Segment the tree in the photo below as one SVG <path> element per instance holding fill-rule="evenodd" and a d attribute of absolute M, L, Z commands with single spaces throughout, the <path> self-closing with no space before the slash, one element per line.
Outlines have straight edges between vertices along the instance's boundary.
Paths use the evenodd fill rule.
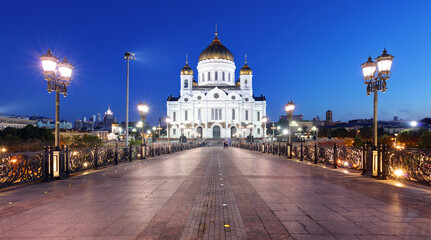
<path fill-rule="evenodd" d="M 357 137 L 354 139 L 353 146 L 362 146 L 364 143 L 364 141 L 359 137 Z"/>
<path fill-rule="evenodd" d="M 424 130 L 420 137 L 418 144 L 419 147 L 425 149 L 431 149 L 431 132 L 425 131 Z"/>
<path fill-rule="evenodd" d="M 378 143 L 383 144 L 384 144 L 391 147 L 393 146 L 393 142 L 391 138 L 391 136 L 387 135 L 383 135 L 382 137 L 378 139 Z"/>
<path fill-rule="evenodd" d="M 413 129 L 407 129 L 409 130 L 404 130 L 399 133 L 397 137 L 397 142 L 405 144 L 405 146 L 409 148 L 413 147 L 417 147 L 417 143 L 419 140 L 423 131 L 424 130 L 417 129 L 411 130 Z"/>

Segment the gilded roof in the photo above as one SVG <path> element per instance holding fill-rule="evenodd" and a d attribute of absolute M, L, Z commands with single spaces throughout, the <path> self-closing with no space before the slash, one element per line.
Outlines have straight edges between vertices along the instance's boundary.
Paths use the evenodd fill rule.
<path fill-rule="evenodd" d="M 214 39 L 210 45 L 201 53 L 199 57 L 199 61 L 205 60 L 208 59 L 224 59 L 232 61 L 234 61 L 234 59 L 233 55 L 220 41 L 217 37 L 217 34 Z"/>
<path fill-rule="evenodd" d="M 186 62 L 185 66 L 182 68 L 180 74 L 183 75 L 193 75 L 193 71 L 191 67 L 189 66 L 187 62 Z"/>
<path fill-rule="evenodd" d="M 247 64 L 246 62 L 245 64 L 240 70 L 240 75 L 250 75 L 252 74 L 252 70 L 251 69 Z"/>

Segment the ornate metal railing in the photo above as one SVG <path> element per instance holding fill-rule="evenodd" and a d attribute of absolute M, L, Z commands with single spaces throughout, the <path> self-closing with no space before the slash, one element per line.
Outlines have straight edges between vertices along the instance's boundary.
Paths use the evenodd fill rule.
<path fill-rule="evenodd" d="M 130 146 L 126 148 L 117 146 L 113 147 L 104 147 L 74 148 L 65 146 L 59 152 L 60 156 L 53 156 L 54 148 L 50 147 L 46 147 L 44 151 L 24 153 L 0 153 L 0 187 L 3 187 L 15 184 L 43 180 L 52 180 L 56 177 L 63 178 L 71 173 L 91 169 L 96 169 L 102 166 L 110 165 L 142 158 L 153 157 L 199 147 L 201 144 L 154 144 L 147 146 L 143 149 L 139 146 Z M 54 171 L 63 171 L 55 176 Z"/>
<path fill-rule="evenodd" d="M 387 171 L 388 177 L 401 179 L 412 180 L 418 181 L 418 182 L 430 184 L 431 182 L 431 151 L 429 150 L 408 149 L 400 150 L 391 149 L 386 151 L 387 157 L 388 165 Z"/>
<path fill-rule="evenodd" d="M 43 179 L 45 177 L 44 172 L 44 150 L 39 152 L 19 153 L 0 153 L 0 187 L 8 186 L 14 184 L 35 181 Z"/>

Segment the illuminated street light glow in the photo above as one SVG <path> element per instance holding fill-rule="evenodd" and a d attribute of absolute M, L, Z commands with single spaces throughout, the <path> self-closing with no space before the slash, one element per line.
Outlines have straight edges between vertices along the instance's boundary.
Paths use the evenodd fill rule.
<path fill-rule="evenodd" d="M 404 175 L 404 173 L 402 169 L 398 169 L 394 171 L 395 176 L 400 177 Z"/>
<path fill-rule="evenodd" d="M 288 130 L 287 129 L 283 129 L 283 134 L 286 135 L 288 134 Z"/>
<path fill-rule="evenodd" d="M 416 127 L 418 125 L 417 121 L 411 121 L 410 124 L 412 127 Z"/>

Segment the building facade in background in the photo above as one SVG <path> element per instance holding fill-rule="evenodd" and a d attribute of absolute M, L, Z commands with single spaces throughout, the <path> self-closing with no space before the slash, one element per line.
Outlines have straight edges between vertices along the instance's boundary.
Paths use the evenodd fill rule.
<path fill-rule="evenodd" d="M 263 95 L 256 97 L 253 93 L 253 77 L 251 68 L 247 64 L 247 60 L 239 72 L 239 78 L 235 80 L 235 72 L 236 68 L 233 55 L 219 40 L 217 34 L 211 44 L 200 54 L 197 69 L 197 81 L 195 80 L 193 71 L 186 59 L 186 64 L 180 72 L 180 93 L 179 97 L 168 97 L 167 102 L 167 115 L 171 118 L 170 131 L 170 137 L 177 138 L 183 135 L 189 138 L 222 138 L 245 137 L 251 134 L 255 137 L 263 137 L 263 126 L 261 120 L 266 114 L 266 99 Z"/>

